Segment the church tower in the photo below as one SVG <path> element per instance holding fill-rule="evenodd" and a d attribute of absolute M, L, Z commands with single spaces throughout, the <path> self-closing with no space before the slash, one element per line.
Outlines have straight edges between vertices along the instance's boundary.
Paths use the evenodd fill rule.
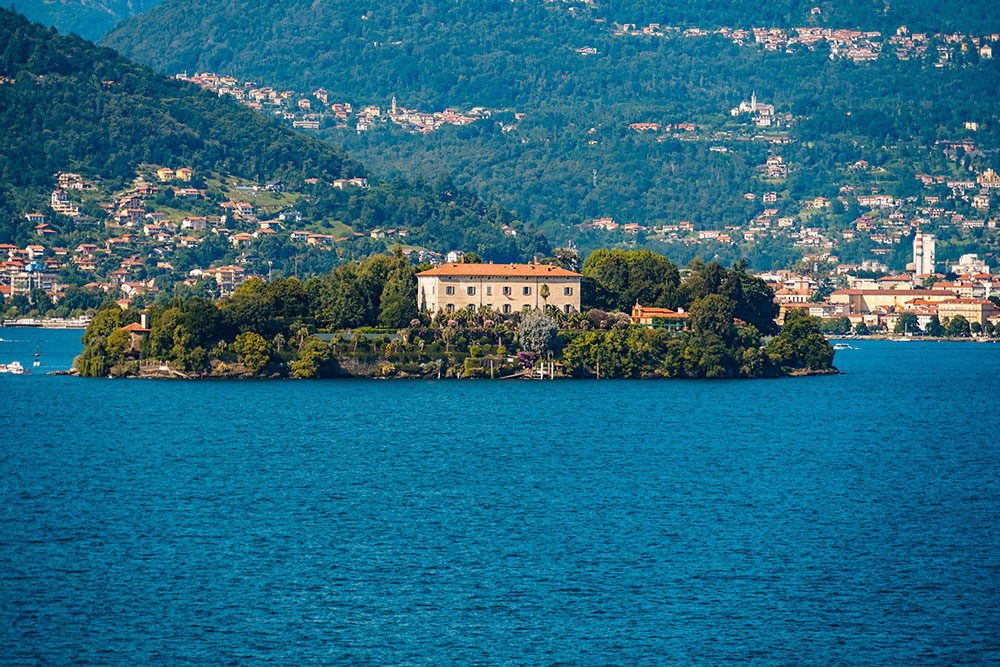
<path fill-rule="evenodd" d="M 756 96 L 755 91 L 752 92 L 751 105 L 751 113 L 756 113 L 757 111 L 757 100 Z"/>

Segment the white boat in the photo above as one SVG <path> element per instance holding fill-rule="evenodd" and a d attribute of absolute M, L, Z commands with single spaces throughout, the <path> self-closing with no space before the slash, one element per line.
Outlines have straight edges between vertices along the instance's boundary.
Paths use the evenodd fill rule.
<path fill-rule="evenodd" d="M 7 367 L 8 372 L 17 375 L 22 375 L 26 372 L 23 367 L 19 361 L 12 361 Z"/>
<path fill-rule="evenodd" d="M 8 365 L 4 364 L 0 364 L 0 374 L 4 374 L 9 373 Z"/>
<path fill-rule="evenodd" d="M 851 350 L 855 349 L 850 344 L 841 342 L 834 344 L 833 349 L 836 350 Z"/>

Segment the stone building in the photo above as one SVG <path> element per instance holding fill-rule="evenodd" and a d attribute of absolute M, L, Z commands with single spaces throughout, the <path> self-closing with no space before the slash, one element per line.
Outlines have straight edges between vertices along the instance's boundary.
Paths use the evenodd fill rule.
<path fill-rule="evenodd" d="M 580 308 L 580 286 L 582 275 L 556 266 L 541 264 L 481 264 L 448 263 L 417 274 L 419 310 L 433 312 L 451 312 L 462 308 L 486 306 L 505 314 L 528 309 L 555 308 L 565 313 L 578 312 Z"/>

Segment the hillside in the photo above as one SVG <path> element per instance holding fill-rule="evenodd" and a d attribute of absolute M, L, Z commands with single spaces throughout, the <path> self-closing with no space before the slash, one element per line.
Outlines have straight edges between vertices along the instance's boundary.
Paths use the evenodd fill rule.
<path fill-rule="evenodd" d="M 895 3 L 887 14 L 881 2 L 819 3 L 828 13 L 809 14 L 815 4 L 792 0 L 770 3 L 721 3 L 641 2 L 582 3 L 578 6 L 538 0 L 467 2 L 413 0 L 377 5 L 356 0 L 320 3 L 297 0 L 281 3 L 227 0 L 166 0 L 149 12 L 123 22 L 101 42 L 166 73 L 212 71 L 304 90 L 324 86 L 333 96 L 398 97 L 401 103 L 439 107 L 455 104 L 503 106 L 576 98 L 604 104 L 619 98 L 672 99 L 678 85 L 691 86 L 683 73 L 693 66 L 698 77 L 711 71 L 694 63 L 671 63 L 668 54 L 613 39 L 610 28 L 616 24 L 657 22 L 662 25 L 709 29 L 725 26 L 737 28 L 811 26 L 890 32 L 905 24 L 913 31 L 991 33 L 999 28 L 993 2 L 931 2 L 923 0 Z M 601 58 L 581 59 L 575 48 L 593 46 Z M 717 48 L 711 45 L 694 59 L 710 56 Z M 712 77 L 727 80 L 725 71 Z"/>
<path fill-rule="evenodd" d="M 839 238 L 865 211 L 855 197 L 877 193 L 907 203 L 906 216 L 932 219 L 955 213 L 985 219 L 994 209 L 972 206 L 973 191 L 944 189 L 946 182 L 972 183 L 989 168 L 999 168 L 1000 45 L 991 41 L 999 26 L 991 3 L 819 3 L 780 2 L 764 5 L 615 2 L 574 5 L 539 1 L 456 3 L 433 0 L 372 7 L 354 0 L 334 3 L 190 2 L 167 0 L 150 12 L 125 22 L 103 41 L 167 73 L 213 72 L 234 77 L 260 103 L 352 151 L 382 173 L 430 178 L 447 169 L 455 183 L 502 202 L 561 242 L 573 241 L 584 250 L 607 245 L 645 245 L 683 262 L 692 256 L 748 257 L 757 269 L 787 265 L 804 254 L 800 228 L 820 229 L 822 247 L 834 245 L 839 256 L 859 263 L 882 244 L 882 235 L 856 240 Z M 745 243 L 670 237 L 682 222 Z M 955 234 L 954 251 L 993 251 L 992 239 Z M 757 219 L 792 218 L 796 237 L 760 231 Z M 639 235 L 607 234 L 590 223 L 609 218 L 639 226 Z M 888 225 L 886 237 L 899 244 L 910 220 L 898 230 Z M 266 98 L 269 90 L 291 91 L 287 101 Z M 767 114 L 748 111 L 754 92 Z M 818 197 L 831 203 L 817 210 L 810 204 Z M 917 175 L 932 176 L 934 185 L 920 184 Z M 945 202 L 921 214 L 920 204 Z"/>
<path fill-rule="evenodd" d="M 87 39 L 94 40 L 100 38 L 124 19 L 143 12 L 155 5 L 158 0 L 15 0 L 12 4 L 13 9 L 23 14 L 32 21 L 55 27 L 63 34 L 75 33 Z"/>
<path fill-rule="evenodd" d="M 34 212 L 49 218 L 63 243 L 80 243 L 86 235 L 101 243 L 117 229 L 120 202 L 137 192 L 147 212 L 176 223 L 186 216 L 220 217 L 228 200 L 251 198 L 245 222 L 255 231 L 256 214 L 277 215 L 284 208 L 293 209 L 298 228 L 324 234 L 349 231 L 362 238 L 378 228 L 407 230 L 409 245 L 444 252 L 455 246 L 471 248 L 496 261 L 512 261 L 548 249 L 545 239 L 523 229 L 516 239 L 501 228 L 519 228 L 517 220 L 497 206 L 458 189 L 445 179 L 432 183 L 403 181 L 379 182 L 333 145 L 290 129 L 260 113 L 186 83 L 170 79 L 75 36 L 65 37 L 6 10 L 0 11 L 0 121 L 5 129 L 0 142 L 0 243 L 25 244 L 31 237 L 33 224 L 25 215 Z M 298 267 L 297 250 L 270 239 L 253 253 L 258 266 Z M 191 196 L 173 196 L 185 183 L 156 187 L 156 166 L 189 168 L 195 174 Z M 47 206 L 59 172 L 72 172 L 68 208 L 86 214 L 75 219 Z M 385 248 L 384 240 L 373 246 L 329 253 L 334 262 Z M 214 252 L 206 252 L 196 266 L 236 255 L 224 239 Z M 254 194 L 269 181 L 281 181 L 282 194 L 257 202 Z M 335 182 L 356 178 L 362 186 L 345 188 Z"/>

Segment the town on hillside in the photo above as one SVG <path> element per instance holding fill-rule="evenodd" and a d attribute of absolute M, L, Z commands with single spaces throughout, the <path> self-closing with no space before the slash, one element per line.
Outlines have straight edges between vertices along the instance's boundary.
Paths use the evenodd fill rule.
<path fill-rule="evenodd" d="M 739 46 L 756 46 L 767 51 L 793 53 L 798 49 L 816 50 L 825 46 L 831 59 L 848 59 L 857 63 L 892 57 L 902 60 L 919 59 L 933 59 L 937 67 L 953 66 L 957 63 L 973 64 L 979 59 L 992 60 L 994 47 L 1000 39 L 1000 33 L 979 36 L 956 33 L 910 33 L 906 26 L 900 26 L 893 35 L 886 36 L 879 32 L 815 26 L 806 26 L 787 29 L 781 28 L 756 27 L 749 29 L 722 27 L 717 29 L 685 28 L 651 23 L 641 27 L 634 23 L 616 24 L 612 29 L 615 36 L 671 38 L 695 38 L 713 35 L 721 36 Z M 822 13 L 818 7 L 811 12 L 814 16 Z"/>

